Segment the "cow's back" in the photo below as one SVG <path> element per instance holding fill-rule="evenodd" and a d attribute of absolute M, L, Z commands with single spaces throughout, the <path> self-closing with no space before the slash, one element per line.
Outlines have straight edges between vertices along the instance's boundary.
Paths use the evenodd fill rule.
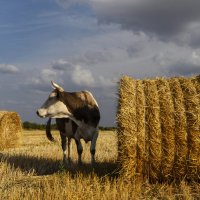
<path fill-rule="evenodd" d="M 87 91 L 82 91 L 80 92 L 74 92 L 72 93 L 68 92 L 64 92 L 62 95 L 62 100 L 65 104 L 69 110 L 76 119 L 76 120 L 83 121 L 87 124 L 93 126 L 93 127 L 97 127 L 98 124 L 100 119 L 100 113 L 97 102 L 96 101 L 91 93 Z"/>

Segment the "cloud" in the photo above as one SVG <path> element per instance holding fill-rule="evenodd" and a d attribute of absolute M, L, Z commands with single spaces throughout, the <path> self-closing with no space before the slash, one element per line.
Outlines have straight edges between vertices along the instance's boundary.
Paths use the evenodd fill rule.
<path fill-rule="evenodd" d="M 153 62 L 160 66 L 164 75 L 173 76 L 189 76 L 193 75 L 198 74 L 200 73 L 200 51 L 192 51 L 192 49 L 188 48 L 183 49 L 185 48 L 178 47 L 180 48 L 174 48 L 170 53 L 165 51 L 159 53 L 152 57 Z M 180 51 L 181 49 L 182 51 L 182 52 Z M 178 52 L 180 53 L 175 53 Z"/>
<path fill-rule="evenodd" d="M 93 65 L 100 62 L 107 62 L 112 58 L 112 54 L 108 53 L 110 52 L 104 51 L 100 51 L 96 50 L 98 51 L 93 50 L 95 51 L 90 52 L 92 51 L 89 51 L 85 53 L 83 59 L 81 60 L 79 60 L 90 65 Z"/>
<path fill-rule="evenodd" d="M 56 61 L 55 60 L 52 64 L 52 67 L 54 70 L 63 71 L 70 69 L 73 67 L 73 64 L 65 60 L 61 59 L 60 59 Z"/>
<path fill-rule="evenodd" d="M 73 70 L 71 75 L 71 79 L 73 83 L 79 86 L 81 86 L 93 88 L 108 88 L 116 86 L 117 82 L 117 79 L 115 78 L 108 78 L 102 75 L 96 75 L 96 76 L 88 69 L 81 67 L 83 66 L 77 65 L 76 65 Z"/>
<path fill-rule="evenodd" d="M 182 39 L 181 43 L 182 42 L 183 43 L 187 42 L 188 44 L 189 45 L 194 48 L 199 48 L 200 46 L 200 23 L 194 22 L 196 23 L 191 23 L 188 27 L 188 29 L 181 34 L 184 36 L 180 37 L 178 37 Z"/>
<path fill-rule="evenodd" d="M 69 7 L 74 5 L 77 4 L 83 4 L 88 2 L 88 0 L 55 0 L 58 4 L 59 5 L 65 8 L 69 8 Z"/>
<path fill-rule="evenodd" d="M 89 4 L 96 14 L 99 22 L 101 23 L 110 24 L 115 23 L 120 24 L 123 29 L 130 30 L 137 33 L 143 32 L 152 36 L 155 36 L 163 40 L 168 40 L 179 34 L 184 31 L 190 34 L 192 29 L 191 29 L 190 25 L 194 23 L 200 25 L 199 21 L 200 19 L 200 1 L 194 0 L 175 0 L 177 1 L 171 0 L 122 0 L 74 0 L 55 0 L 66 9 L 75 4 Z M 197 27 L 193 27 L 193 32 L 199 33 Z M 199 41 L 199 34 L 197 34 L 197 40 Z"/>
<path fill-rule="evenodd" d="M 78 85 L 90 86 L 91 87 L 95 86 L 95 81 L 92 74 L 90 70 L 82 68 L 80 65 L 76 65 L 74 68 L 73 72 L 72 70 L 72 74 L 71 78 L 74 83 Z"/>
<path fill-rule="evenodd" d="M 49 89 L 51 86 L 51 81 L 55 81 L 59 83 L 63 83 L 63 81 L 60 75 L 62 74 L 50 68 L 44 68 L 46 69 L 42 69 L 40 73 L 39 71 L 39 74 L 33 74 L 31 79 L 30 77 L 25 81 L 24 86 L 27 88 L 33 89 L 33 90 L 45 92 L 50 90 Z"/>
<path fill-rule="evenodd" d="M 101 75 L 101 76 L 98 77 L 98 82 L 99 86 L 104 87 L 113 87 L 117 85 L 117 81 L 119 81 L 115 78 L 112 79 L 106 78 L 105 77 Z"/>
<path fill-rule="evenodd" d="M 170 67 L 169 66 L 169 71 L 170 75 L 181 75 L 185 76 L 194 75 L 200 74 L 200 65 L 196 65 L 192 63 L 177 62 L 176 64 Z"/>
<path fill-rule="evenodd" d="M 91 69 L 82 65 L 76 64 L 72 64 L 72 63 L 65 60 L 60 59 L 51 63 L 53 64 L 48 68 L 42 69 L 40 73 L 38 74 L 33 75 L 32 78 L 27 80 L 26 85 L 32 89 L 40 91 L 45 91 L 49 90 L 51 80 L 55 81 L 58 83 L 66 85 L 69 89 L 69 87 L 76 89 L 80 89 L 87 88 L 91 89 L 100 88 L 110 88 L 115 87 L 117 83 L 117 79 L 114 77 L 112 78 L 101 73 L 96 73 L 96 69 Z"/>
<path fill-rule="evenodd" d="M 19 70 L 16 66 L 7 64 L 0 64 L 0 73 L 7 74 L 15 74 L 19 72 Z"/>
<path fill-rule="evenodd" d="M 49 80 L 53 80 L 57 78 L 57 73 L 54 71 L 50 69 L 43 69 L 39 77 L 42 82 L 46 82 L 44 83 L 51 81 Z"/>
<path fill-rule="evenodd" d="M 200 5 L 200 1 L 192 0 L 177 0 L 175 1 L 171 0 L 165 1 L 167 0 L 124 0 L 126 1 L 114 0 L 105 1 L 99 0 L 91 0 L 91 3 L 98 16 L 99 20 L 106 23 L 116 23 L 121 24 L 122 28 L 135 31 L 141 31 L 153 34 L 160 37 L 168 37 L 172 35 L 176 34 L 180 32 L 190 23 L 195 21 L 199 21 L 200 17 L 200 11 L 199 13 Z"/>

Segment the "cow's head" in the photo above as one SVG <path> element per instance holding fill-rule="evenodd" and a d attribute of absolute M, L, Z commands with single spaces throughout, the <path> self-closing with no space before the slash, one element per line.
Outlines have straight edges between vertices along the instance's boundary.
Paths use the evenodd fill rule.
<path fill-rule="evenodd" d="M 38 112 L 36 112 L 39 117 L 46 118 L 44 117 L 58 118 L 69 117 L 71 114 L 68 110 L 65 104 L 61 101 L 62 95 L 64 91 L 64 89 L 60 86 L 57 84 L 53 82 L 51 82 L 54 89 L 50 94 L 48 98 L 41 107 L 41 108 L 36 111 Z"/>

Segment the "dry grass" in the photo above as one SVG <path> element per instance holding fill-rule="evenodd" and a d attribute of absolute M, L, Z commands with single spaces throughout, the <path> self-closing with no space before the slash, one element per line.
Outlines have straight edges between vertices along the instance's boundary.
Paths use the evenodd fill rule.
<path fill-rule="evenodd" d="M 93 199 L 97 200 L 112 199 L 121 199 L 125 200 L 132 199 L 200 199 L 200 184 L 196 183 L 188 183 L 182 182 L 178 184 L 173 183 L 169 184 L 150 184 L 146 182 L 139 181 L 137 182 L 129 181 L 122 177 L 118 176 L 116 160 L 117 158 L 117 140 L 116 133 L 111 131 L 101 132 L 97 144 L 97 160 L 98 164 L 93 170 L 89 164 L 90 160 L 89 144 L 84 144 L 84 150 L 83 159 L 84 163 L 82 167 L 78 167 L 76 162 L 77 158 L 75 142 L 72 145 L 72 158 L 73 162 L 71 167 L 67 166 L 63 166 L 61 162 L 62 158 L 62 153 L 57 132 L 53 132 L 54 137 L 57 139 L 58 143 L 54 144 L 49 142 L 46 137 L 44 131 L 24 131 L 24 135 L 21 147 L 2 151 L 0 155 L 0 199 L 16 200 L 47 199 L 49 200 L 54 199 Z"/>
<path fill-rule="evenodd" d="M 21 121 L 19 116 L 16 112 L 0 111 L 0 150 L 2 150 L 6 148 L 15 147 L 19 146 L 21 141 L 22 131 Z"/>
<path fill-rule="evenodd" d="M 200 180 L 200 97 L 200 84 L 199 77 L 185 78 L 181 77 L 177 78 L 161 78 L 140 80 L 136 80 L 127 76 L 123 76 L 119 83 L 119 99 L 117 119 L 118 124 L 119 148 L 119 161 L 121 165 L 123 175 L 129 179 L 140 177 L 150 180 L 150 182 L 179 180 L 183 179 L 192 180 Z"/>

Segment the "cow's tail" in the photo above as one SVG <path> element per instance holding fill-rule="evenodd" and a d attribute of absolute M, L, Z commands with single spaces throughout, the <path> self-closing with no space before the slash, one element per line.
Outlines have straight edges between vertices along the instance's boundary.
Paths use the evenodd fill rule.
<path fill-rule="evenodd" d="M 47 122 L 46 129 L 46 135 L 48 139 L 52 142 L 55 142 L 55 140 L 52 135 L 51 132 L 51 118 L 49 118 Z"/>

